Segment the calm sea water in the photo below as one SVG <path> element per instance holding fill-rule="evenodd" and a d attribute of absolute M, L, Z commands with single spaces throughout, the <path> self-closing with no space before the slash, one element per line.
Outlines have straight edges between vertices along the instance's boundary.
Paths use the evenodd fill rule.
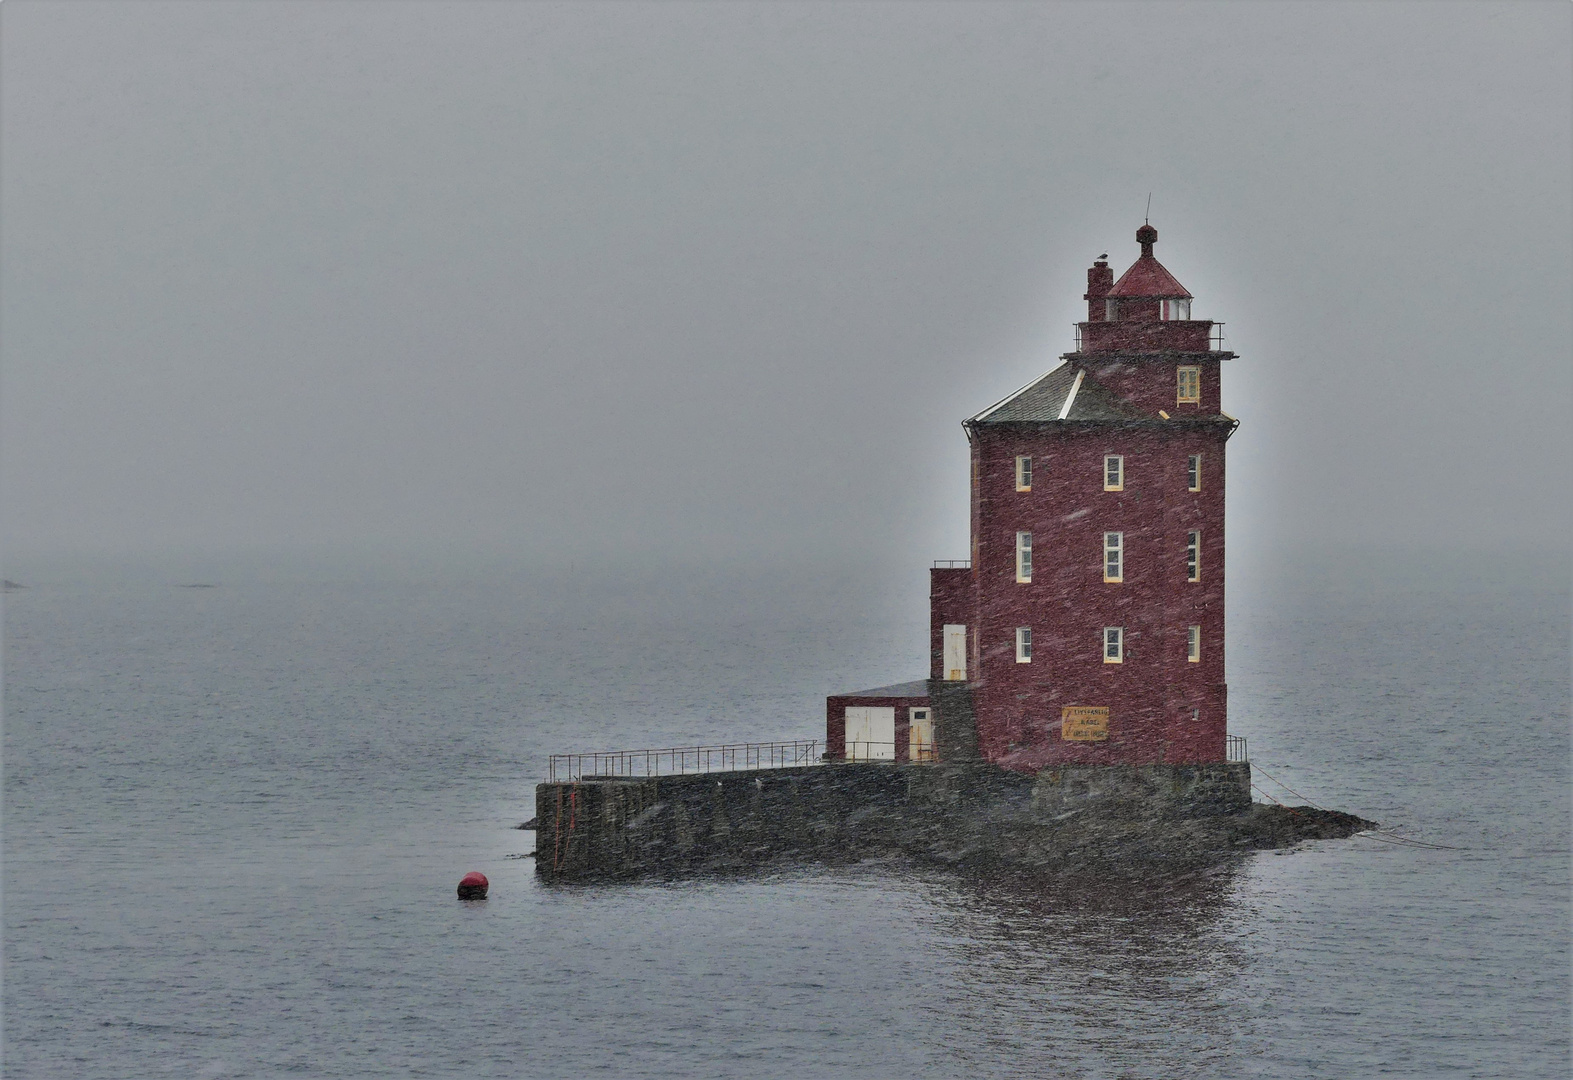
<path fill-rule="evenodd" d="M 1362 573 L 1296 565 L 1276 589 L 1234 602 L 1231 614 L 1231 722 L 1267 773 L 1317 802 L 1357 812 L 1443 848 L 1408 847 L 1359 838 L 1252 856 L 1208 873 L 1125 879 L 1081 873 L 975 880 L 893 862 L 661 884 L 546 888 L 529 860 L 533 788 L 551 751 L 822 735 L 824 694 L 922 675 L 924 581 L 896 599 L 844 575 L 504 576 L 471 583 L 236 571 L 204 589 L 158 573 L 46 573 L 5 597 L 4 1066 L 6 1077 L 536 1076 L 853 1077 L 1566 1077 L 1570 1072 L 1569 599 L 1567 591 L 1466 563 Z M 456 903 L 454 883 L 475 868 L 494 883 L 485 904 Z"/>

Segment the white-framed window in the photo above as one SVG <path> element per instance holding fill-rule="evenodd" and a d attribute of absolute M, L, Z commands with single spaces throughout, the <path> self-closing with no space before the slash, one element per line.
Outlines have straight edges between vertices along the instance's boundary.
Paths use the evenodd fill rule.
<path fill-rule="evenodd" d="M 1016 580 L 1020 583 L 1029 583 L 1032 578 L 1032 532 L 1016 532 Z"/>
<path fill-rule="evenodd" d="M 1193 663 L 1199 663 L 1201 652 L 1201 627 L 1197 625 L 1188 626 L 1187 645 L 1187 661 Z"/>
<path fill-rule="evenodd" d="M 1161 318 L 1165 320 L 1189 320 L 1191 316 L 1191 299 L 1169 299 L 1162 301 Z"/>
<path fill-rule="evenodd" d="M 1030 663 L 1032 659 L 1032 632 L 1030 627 L 1017 627 L 1015 635 L 1016 663 Z"/>
<path fill-rule="evenodd" d="M 1103 537 L 1103 580 L 1107 583 L 1121 582 L 1123 578 L 1123 532 L 1104 532 Z"/>
<path fill-rule="evenodd" d="M 1105 455 L 1104 460 L 1104 491 L 1118 491 L 1123 490 L 1124 473 L 1123 460 L 1123 455 Z"/>
<path fill-rule="evenodd" d="M 1200 581 L 1200 566 L 1199 562 L 1201 535 L 1200 531 L 1189 531 L 1187 535 L 1186 558 L 1186 581 Z"/>
<path fill-rule="evenodd" d="M 1202 455 L 1197 454 L 1188 456 L 1187 473 L 1187 489 L 1192 492 L 1196 492 L 1202 490 Z"/>
<path fill-rule="evenodd" d="M 1200 367 L 1194 366 L 1182 366 L 1177 369 L 1177 403 L 1200 403 Z"/>
<path fill-rule="evenodd" d="M 1032 458 L 1028 456 L 1016 456 L 1015 464 L 1016 490 L 1023 492 L 1031 490 L 1032 480 Z"/>
<path fill-rule="evenodd" d="M 1124 640 L 1123 627 L 1105 627 L 1103 631 L 1103 663 L 1123 663 Z"/>

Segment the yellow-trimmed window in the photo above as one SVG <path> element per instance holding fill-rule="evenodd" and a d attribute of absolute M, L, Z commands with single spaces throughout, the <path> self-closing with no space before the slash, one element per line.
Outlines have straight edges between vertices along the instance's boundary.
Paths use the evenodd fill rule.
<path fill-rule="evenodd" d="M 1028 456 L 1016 456 L 1015 461 L 1015 482 L 1016 490 L 1020 492 L 1026 492 L 1031 490 L 1032 482 L 1032 458 Z"/>
<path fill-rule="evenodd" d="M 1202 455 L 1197 454 L 1188 456 L 1187 473 L 1187 489 L 1192 492 L 1199 492 L 1202 488 Z"/>
<path fill-rule="evenodd" d="M 1197 625 L 1188 626 L 1187 645 L 1187 661 L 1193 663 L 1199 663 L 1201 654 L 1201 627 Z"/>
<path fill-rule="evenodd" d="M 1107 583 L 1115 583 L 1123 581 L 1123 532 L 1105 532 L 1103 548 L 1104 554 L 1104 567 L 1103 580 Z"/>
<path fill-rule="evenodd" d="M 1103 631 L 1103 663 L 1123 663 L 1123 627 L 1105 627 Z"/>
<path fill-rule="evenodd" d="M 1105 491 L 1123 491 L 1124 472 L 1123 461 L 1123 455 L 1104 455 L 1104 479 L 1103 486 Z"/>
<path fill-rule="evenodd" d="M 1032 532 L 1016 532 L 1016 579 L 1018 583 L 1030 583 L 1032 579 Z"/>
<path fill-rule="evenodd" d="M 1196 366 L 1182 366 L 1177 369 L 1177 403 L 1200 403 L 1200 380 L 1201 368 Z"/>
<path fill-rule="evenodd" d="M 1199 561 L 1201 537 L 1200 531 L 1189 531 L 1187 535 L 1186 558 L 1186 577 L 1187 581 L 1195 582 L 1200 580 L 1200 568 Z"/>

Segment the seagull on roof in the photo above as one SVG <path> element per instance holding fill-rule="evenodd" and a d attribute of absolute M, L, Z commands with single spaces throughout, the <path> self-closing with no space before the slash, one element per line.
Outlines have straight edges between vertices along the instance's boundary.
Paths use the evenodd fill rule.
<path fill-rule="evenodd" d="M 1098 257 L 1101 260 L 1105 260 L 1109 257 L 1108 253 L 1104 253 Z"/>

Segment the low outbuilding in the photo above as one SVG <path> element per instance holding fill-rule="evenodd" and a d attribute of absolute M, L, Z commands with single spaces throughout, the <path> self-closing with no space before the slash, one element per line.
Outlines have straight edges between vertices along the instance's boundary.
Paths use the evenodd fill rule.
<path fill-rule="evenodd" d="M 934 760 L 934 727 L 927 680 L 922 679 L 827 697 L 827 760 L 887 760 L 905 763 Z"/>

